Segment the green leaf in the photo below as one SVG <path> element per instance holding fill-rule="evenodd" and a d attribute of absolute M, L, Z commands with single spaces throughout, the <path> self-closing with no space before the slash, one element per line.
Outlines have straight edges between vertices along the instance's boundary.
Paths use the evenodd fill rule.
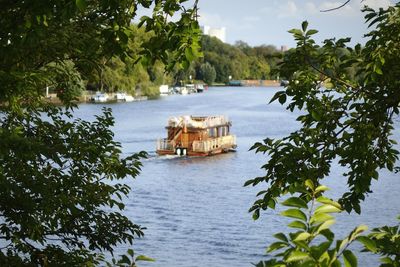
<path fill-rule="evenodd" d="M 366 249 L 374 253 L 378 252 L 377 251 L 377 247 L 375 241 L 370 238 L 366 236 L 360 236 L 356 238 L 356 240 L 363 244 Z"/>
<path fill-rule="evenodd" d="M 338 240 L 337 243 L 337 250 L 340 250 L 344 248 L 349 242 L 349 238 L 348 237 L 342 240 Z"/>
<path fill-rule="evenodd" d="M 333 232 L 329 229 L 327 229 L 320 232 L 321 236 L 322 235 L 328 240 L 332 242 L 334 240 L 334 236 Z"/>
<path fill-rule="evenodd" d="M 283 94 L 285 94 L 285 92 L 283 91 L 279 91 L 276 93 L 275 94 L 269 102 L 269 104 L 276 100 L 277 99 Z"/>
<path fill-rule="evenodd" d="M 329 229 L 331 225 L 333 225 L 335 222 L 335 220 L 328 220 L 324 222 L 319 226 L 318 225 L 317 231 L 318 233 L 322 231 L 323 230 Z"/>
<path fill-rule="evenodd" d="M 324 192 L 325 191 L 330 190 L 330 188 L 326 186 L 322 185 L 321 185 L 319 186 L 315 189 L 315 190 L 316 193 L 320 192 Z"/>
<path fill-rule="evenodd" d="M 312 190 L 314 190 L 315 187 L 313 181 L 309 179 L 305 181 L 305 185 Z"/>
<path fill-rule="evenodd" d="M 378 75 L 383 75 L 383 73 L 380 67 L 377 66 L 375 69 L 375 73 L 380 74 Z"/>
<path fill-rule="evenodd" d="M 286 234 L 280 233 L 276 233 L 278 234 L 274 234 L 273 236 L 278 239 L 285 242 L 289 242 L 289 241 L 285 235 Z"/>
<path fill-rule="evenodd" d="M 134 251 L 132 249 L 128 249 L 127 252 L 132 258 L 134 255 Z"/>
<path fill-rule="evenodd" d="M 356 267 L 358 266 L 357 261 L 357 259 L 353 253 L 349 250 L 344 250 L 346 251 L 343 251 L 344 262 L 346 267 Z"/>
<path fill-rule="evenodd" d="M 341 267 L 342 266 L 341 262 L 337 259 L 332 263 L 333 264 L 329 266 L 331 267 Z"/>
<path fill-rule="evenodd" d="M 135 261 L 144 261 L 153 262 L 156 260 L 154 259 L 144 255 L 140 255 L 136 257 Z"/>
<path fill-rule="evenodd" d="M 305 253 L 307 252 L 297 251 L 292 251 L 294 252 L 290 253 L 286 259 L 286 261 L 290 263 L 291 262 L 301 261 L 306 259 L 310 258 L 309 254 Z"/>
<path fill-rule="evenodd" d="M 328 204 L 336 207 L 340 209 L 342 208 L 340 204 L 338 202 L 334 201 L 333 200 L 323 196 L 321 196 L 316 199 L 318 203 Z"/>
<path fill-rule="evenodd" d="M 303 21 L 302 24 L 302 29 L 304 33 L 307 29 L 308 25 L 308 21 Z"/>
<path fill-rule="evenodd" d="M 329 256 L 327 252 L 330 247 L 332 242 L 328 241 L 327 241 L 311 247 L 311 253 L 314 258 L 315 259 L 319 259 L 319 263 L 320 262 L 324 261 L 325 257 L 324 256 Z M 325 255 L 323 256 L 324 253 Z"/>
<path fill-rule="evenodd" d="M 368 229 L 368 226 L 364 225 L 359 225 L 361 226 L 356 227 L 352 232 L 350 235 L 350 240 L 352 241 L 360 235 L 360 234 Z"/>
<path fill-rule="evenodd" d="M 282 215 L 286 217 L 289 217 L 299 219 L 303 221 L 307 221 L 307 215 L 306 217 L 305 213 L 298 209 L 288 209 L 288 210 L 281 212 L 281 216 Z"/>
<path fill-rule="evenodd" d="M 120 263 L 124 263 L 130 265 L 131 263 L 130 259 L 125 255 L 121 255 L 121 260 L 117 261 Z"/>
<path fill-rule="evenodd" d="M 273 243 L 267 248 L 266 253 L 268 253 L 272 252 L 281 248 L 288 247 L 289 245 L 289 244 L 285 242 L 281 242 L 279 241 L 280 242 L 275 242 Z"/>
<path fill-rule="evenodd" d="M 195 57 L 193 51 L 192 47 L 187 47 L 185 50 L 185 54 L 187 61 L 193 61 Z"/>
<path fill-rule="evenodd" d="M 282 94 L 282 96 L 281 94 L 278 100 L 280 104 L 284 104 L 285 103 L 287 98 L 286 94 Z"/>
<path fill-rule="evenodd" d="M 302 31 L 298 29 L 292 29 L 287 32 L 294 34 L 293 35 L 303 36 L 302 35 Z"/>
<path fill-rule="evenodd" d="M 329 204 L 325 204 L 321 206 L 320 206 L 315 210 L 314 214 L 325 213 L 337 213 L 342 211 L 342 210 L 335 206 Z"/>
<path fill-rule="evenodd" d="M 301 198 L 295 197 L 290 197 L 281 203 L 282 205 L 287 206 L 302 208 L 308 208 L 307 203 L 303 200 Z"/>
<path fill-rule="evenodd" d="M 307 36 L 310 36 L 315 34 L 318 33 L 318 30 L 312 29 L 310 31 L 309 29 L 306 33 Z"/>
<path fill-rule="evenodd" d="M 311 234 L 307 232 L 303 232 L 299 234 L 298 234 L 294 240 L 292 241 L 302 241 L 307 240 L 310 236 L 311 238 Z"/>
<path fill-rule="evenodd" d="M 394 263 L 392 259 L 389 257 L 382 257 L 381 259 L 380 257 L 380 262 L 386 264 L 390 264 L 388 265 L 386 266 L 388 267 L 397 266 L 392 263 Z M 387 265 L 382 265 L 385 266 Z"/>
<path fill-rule="evenodd" d="M 252 216 L 253 220 L 257 220 L 259 218 L 260 214 L 260 213 L 259 209 L 258 209 L 254 211 Z"/>
<path fill-rule="evenodd" d="M 312 118 L 317 121 L 320 121 L 321 120 L 321 116 L 320 115 L 317 111 L 313 110 L 312 109 L 311 114 Z"/>
<path fill-rule="evenodd" d="M 296 228 L 306 230 L 307 228 L 307 227 L 303 222 L 299 221 L 294 221 L 288 224 L 288 226 L 292 228 Z"/>
<path fill-rule="evenodd" d="M 313 214 L 310 219 L 310 223 L 312 224 L 317 223 L 322 223 L 329 220 L 333 219 L 334 217 L 326 213 L 320 213 L 318 214 Z"/>
<path fill-rule="evenodd" d="M 76 0 L 76 5 L 81 12 L 85 10 L 87 6 L 87 4 L 86 0 Z"/>

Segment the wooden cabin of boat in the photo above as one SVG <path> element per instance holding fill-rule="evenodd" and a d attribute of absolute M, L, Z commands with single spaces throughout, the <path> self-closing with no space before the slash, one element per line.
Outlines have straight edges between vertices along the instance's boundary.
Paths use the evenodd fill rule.
<path fill-rule="evenodd" d="M 177 155 L 200 156 L 205 156 L 227 152 L 236 148 L 236 137 L 230 133 L 231 122 L 224 116 L 209 116 L 205 117 L 185 116 L 173 117 L 168 120 L 168 126 L 166 127 L 168 135 L 166 139 L 159 139 L 157 142 L 157 154 L 162 155 Z"/>

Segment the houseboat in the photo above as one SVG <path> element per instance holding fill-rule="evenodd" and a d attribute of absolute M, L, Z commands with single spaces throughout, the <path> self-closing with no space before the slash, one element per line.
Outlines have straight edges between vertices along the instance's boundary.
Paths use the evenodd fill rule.
<path fill-rule="evenodd" d="M 167 131 L 167 138 L 157 140 L 157 154 L 161 155 L 200 156 L 205 156 L 227 152 L 236 149 L 236 136 L 231 134 L 230 135 L 231 122 L 224 116 L 208 116 L 204 117 L 190 116 L 181 116 L 179 117 L 173 117 L 168 120 Z"/>

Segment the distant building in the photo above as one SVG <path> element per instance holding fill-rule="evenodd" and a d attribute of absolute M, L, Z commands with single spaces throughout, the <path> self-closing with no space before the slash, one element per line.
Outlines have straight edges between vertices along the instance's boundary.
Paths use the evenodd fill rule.
<path fill-rule="evenodd" d="M 281 48 L 281 52 L 286 52 L 288 49 L 289 48 L 285 45 L 282 45 Z"/>
<path fill-rule="evenodd" d="M 207 35 L 218 38 L 220 40 L 223 42 L 226 42 L 226 29 L 225 27 L 217 28 L 213 28 L 209 26 L 206 25 L 201 27 L 204 35 Z"/>

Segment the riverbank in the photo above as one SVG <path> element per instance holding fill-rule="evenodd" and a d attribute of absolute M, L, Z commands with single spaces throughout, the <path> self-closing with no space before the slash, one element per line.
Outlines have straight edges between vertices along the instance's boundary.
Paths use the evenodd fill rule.
<path fill-rule="evenodd" d="M 175 94 L 182 95 L 200 92 L 196 90 L 191 90 L 187 88 L 185 86 L 181 87 L 176 87 L 160 86 L 160 90 L 158 95 L 150 97 L 148 96 L 133 96 L 123 93 L 118 92 L 112 93 L 102 93 L 91 91 L 84 91 L 80 96 L 76 98 L 76 103 L 98 103 L 123 102 L 142 101 L 150 99 L 154 99 L 162 96 L 166 96 Z M 278 87 L 281 85 L 281 81 L 277 80 L 233 80 L 226 84 L 221 83 L 211 85 L 214 87 L 229 87 L 233 86 L 252 87 Z M 51 93 L 44 97 L 47 102 L 55 104 L 62 104 L 61 100 L 58 98 L 56 93 Z M 203 84 L 201 92 L 207 91 L 208 86 Z M 186 88 L 188 92 L 182 92 L 181 89 Z M 126 98 L 119 98 L 122 93 Z M 100 95 L 101 93 L 101 97 L 96 97 Z"/>

